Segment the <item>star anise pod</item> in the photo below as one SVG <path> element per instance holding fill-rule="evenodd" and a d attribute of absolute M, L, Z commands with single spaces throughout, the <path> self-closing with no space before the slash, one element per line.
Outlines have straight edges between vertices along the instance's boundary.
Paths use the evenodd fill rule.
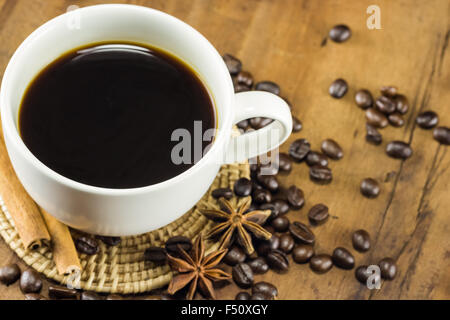
<path fill-rule="evenodd" d="M 212 282 L 214 281 L 230 279 L 230 275 L 219 268 L 215 268 L 225 255 L 227 251 L 226 249 L 221 249 L 213 252 L 205 256 L 203 238 L 200 234 L 195 241 L 190 255 L 179 246 L 179 251 L 180 257 L 178 258 L 168 255 L 168 261 L 171 269 L 178 272 L 178 275 L 174 276 L 171 281 L 168 288 L 168 293 L 173 294 L 185 287 L 190 283 L 187 299 L 190 300 L 194 297 L 198 287 L 202 293 L 214 299 L 216 298 L 214 288 Z"/>
<path fill-rule="evenodd" d="M 258 238 L 267 240 L 271 238 L 273 235 L 261 226 L 271 214 L 270 210 L 263 211 L 259 210 L 245 212 L 249 209 L 251 202 L 251 198 L 247 198 L 241 207 L 237 210 L 232 206 L 230 202 L 223 198 L 219 198 L 219 202 L 226 210 L 214 209 L 205 209 L 200 211 L 208 218 L 220 222 L 207 233 L 206 238 L 212 238 L 222 234 L 220 241 L 220 248 L 228 248 L 234 241 L 236 239 L 250 256 L 254 251 L 251 234 Z"/>

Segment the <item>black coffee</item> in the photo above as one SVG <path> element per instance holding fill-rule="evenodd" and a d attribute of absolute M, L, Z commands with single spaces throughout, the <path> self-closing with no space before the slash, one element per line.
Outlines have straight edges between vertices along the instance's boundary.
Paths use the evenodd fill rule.
<path fill-rule="evenodd" d="M 79 182 L 95 186 L 111 188 L 130 188 L 148 186 L 171 178 L 183 172 L 192 166 L 194 161 L 194 138 L 198 140 L 204 150 L 211 142 L 194 135 L 194 121 L 201 121 L 201 134 L 215 126 L 214 108 L 209 93 L 193 70 L 180 60 L 160 50 L 137 45 L 119 44 L 93 45 L 68 52 L 45 68 L 31 83 L 24 96 L 19 114 L 19 127 L 23 141 L 35 156 L 47 166 L 64 176 Z M 173 147 L 181 142 L 171 140 L 172 132 L 180 127 L 191 134 L 191 142 L 188 149 L 176 154 L 183 156 L 191 154 L 189 163 L 175 164 L 171 156 Z"/>

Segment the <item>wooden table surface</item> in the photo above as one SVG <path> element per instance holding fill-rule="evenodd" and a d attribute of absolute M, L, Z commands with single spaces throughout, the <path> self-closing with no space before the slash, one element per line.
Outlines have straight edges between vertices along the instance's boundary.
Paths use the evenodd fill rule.
<path fill-rule="evenodd" d="M 320 202 L 327 204 L 333 216 L 325 225 L 314 228 L 318 240 L 316 252 L 330 254 L 337 245 L 351 249 L 351 232 L 360 228 L 368 230 L 373 239 L 373 248 L 366 254 L 355 253 L 357 264 L 374 264 L 384 257 L 392 257 L 397 261 L 398 274 L 395 280 L 383 283 L 381 290 L 370 290 L 356 281 L 353 272 L 334 268 L 325 275 L 316 275 L 305 265 L 291 264 L 290 272 L 281 276 L 272 272 L 256 278 L 277 284 L 282 299 L 450 299 L 449 261 L 450 257 L 450 147 L 440 146 L 432 138 L 432 133 L 417 127 L 414 121 L 420 110 L 433 109 L 439 113 L 441 125 L 450 126 L 450 57 L 448 47 L 450 35 L 450 2 L 446 0 L 399 0 L 395 1 L 351 0 L 216 0 L 192 0 L 114 1 L 106 1 L 138 4 L 160 9 L 185 21 L 203 33 L 221 53 L 230 53 L 243 60 L 244 68 L 251 71 L 257 80 L 273 80 L 281 86 L 283 94 L 293 103 L 293 113 L 303 121 L 304 129 L 291 137 L 281 150 L 286 151 L 290 142 L 300 137 L 307 138 L 316 150 L 324 138 L 334 138 L 342 145 L 345 155 L 343 159 L 330 164 L 334 174 L 333 183 L 325 187 L 310 183 L 306 165 L 295 165 L 292 174 L 282 180 L 286 185 L 295 184 L 304 190 L 307 202 L 302 210 L 289 212 L 288 217 L 292 220 L 307 221 L 306 214 L 311 206 Z M 46 21 L 62 13 L 72 4 L 83 6 L 101 3 L 105 1 L 33 0 L 0 0 L 0 73 L 4 70 L 13 52 L 29 33 Z M 353 95 L 358 88 L 367 88 L 377 95 L 379 86 L 394 84 L 410 99 L 411 105 L 404 127 L 383 129 L 383 146 L 374 146 L 365 142 L 365 114 L 354 104 Z M 387 157 L 384 151 L 386 141 L 401 140 L 411 143 L 414 153 L 412 158 L 402 161 Z M 325 41 L 330 28 L 337 23 L 348 24 L 354 33 L 349 41 L 341 44 Z M 381 181 L 382 192 L 375 201 L 362 197 L 359 192 L 360 181 L 368 176 Z M 346 78 L 351 89 L 342 100 L 332 99 L 327 93 L 329 84 L 337 78 Z M 368 30 L 366 8 L 375 2 L 381 9 L 381 30 Z M 0 286 L 0 299 L 23 299 L 16 285 L 8 288 Z M 0 265 L 19 259 L 0 241 Z M 219 290 L 219 298 L 233 298 L 237 291 L 235 285 Z"/>

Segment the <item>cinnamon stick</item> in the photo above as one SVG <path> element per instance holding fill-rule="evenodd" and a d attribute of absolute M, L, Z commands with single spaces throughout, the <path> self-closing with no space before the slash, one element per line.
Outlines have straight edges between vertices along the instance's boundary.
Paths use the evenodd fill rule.
<path fill-rule="evenodd" d="M 9 159 L 2 135 L 0 138 L 0 194 L 14 222 L 17 231 L 26 249 L 37 249 L 44 245 L 48 244 L 50 240 L 50 236 L 45 223 L 37 206 L 28 194 L 17 177 Z"/>
<path fill-rule="evenodd" d="M 41 210 L 52 240 L 52 245 L 53 259 L 59 274 L 69 274 L 81 271 L 81 266 L 70 231 L 66 225 L 60 222 L 48 213 L 42 209 Z"/>

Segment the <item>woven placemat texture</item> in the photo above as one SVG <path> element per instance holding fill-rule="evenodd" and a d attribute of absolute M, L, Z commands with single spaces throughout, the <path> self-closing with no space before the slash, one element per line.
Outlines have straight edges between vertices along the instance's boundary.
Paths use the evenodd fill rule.
<path fill-rule="evenodd" d="M 99 240 L 100 248 L 99 253 L 91 256 L 79 254 L 82 269 L 80 287 L 84 290 L 109 293 L 132 294 L 147 292 L 154 289 L 160 288 L 169 283 L 172 277 L 172 273 L 168 265 L 157 266 L 150 262 L 144 261 L 144 251 L 151 246 L 164 246 L 165 241 L 172 236 L 183 235 L 192 239 L 200 233 L 208 230 L 213 226 L 213 222 L 207 219 L 199 212 L 199 208 L 206 206 L 217 206 L 217 200 L 213 198 L 211 194 L 212 190 L 221 187 L 233 187 L 235 181 L 243 176 L 249 178 L 250 172 L 248 163 L 223 165 L 210 189 L 194 207 L 179 219 L 164 227 L 154 231 L 137 236 L 123 237 L 121 243 L 114 247 L 106 245 Z M 63 276 L 58 274 L 52 258 L 52 253 L 50 249 L 44 247 L 36 251 L 26 251 L 15 228 L 14 224 L 2 199 L 0 199 L 0 234 L 13 251 L 28 265 L 49 278 L 63 284 L 67 283 L 69 276 Z M 217 247 L 216 243 L 207 242 L 207 251 L 213 250 Z M 237 200 L 233 198 L 235 206 Z M 72 231 L 74 235 L 77 231 Z"/>

